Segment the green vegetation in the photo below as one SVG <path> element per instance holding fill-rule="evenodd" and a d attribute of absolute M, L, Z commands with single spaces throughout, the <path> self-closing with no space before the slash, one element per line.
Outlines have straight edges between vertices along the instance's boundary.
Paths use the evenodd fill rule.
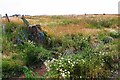
<path fill-rule="evenodd" d="M 52 78 L 70 78 L 74 79 L 85 78 L 96 78 L 105 79 L 109 77 L 107 76 L 111 76 L 116 70 L 118 70 L 119 66 L 118 68 L 118 63 L 113 60 L 118 59 L 117 42 L 118 41 L 112 41 L 112 43 L 104 44 L 106 45 L 102 44 L 96 48 L 92 48 L 87 45 L 85 47 L 85 43 L 84 45 L 85 49 L 82 52 L 80 51 L 75 54 L 68 54 L 63 56 L 58 59 L 55 59 L 53 62 L 52 60 L 50 66 L 49 64 L 50 70 L 51 71 L 47 71 L 49 72 L 45 75 L 45 77 Z M 87 42 L 86 44 L 88 44 Z"/>
<path fill-rule="evenodd" d="M 58 26 L 63 26 L 73 24 L 79 24 L 80 22 L 80 20 L 78 20 L 72 19 L 74 20 L 66 19 L 63 19 L 59 20 L 52 22 L 47 23 L 47 26 L 53 27 Z"/>
<path fill-rule="evenodd" d="M 4 34 L 3 35 L 3 58 L 2 63 L 3 73 L 3 77 L 9 77 L 19 75 L 15 72 L 18 72 L 18 69 L 20 73 L 23 73 L 22 69 L 21 71 L 22 66 L 28 65 L 27 66 L 36 64 L 37 63 L 42 63 L 45 61 L 43 60 L 50 59 L 52 56 L 51 51 L 44 48 L 43 48 L 42 44 L 41 46 L 38 46 L 34 43 L 29 40 L 26 40 L 26 36 L 25 39 L 23 35 L 22 37 L 20 33 L 23 29 L 24 30 L 26 29 L 20 25 L 14 25 L 14 23 L 8 23 L 7 25 L 6 23 L 6 28 L 7 32 Z M 16 38 L 17 38 L 20 37 L 23 42 L 24 40 L 24 43 L 23 44 L 18 42 L 17 42 Z M 14 26 L 17 28 L 15 30 L 11 30 L 14 28 L 10 26 Z M 9 28 L 10 27 L 12 28 Z M 11 72 L 8 72 L 9 71 Z M 8 75 L 9 74 L 11 75 Z"/>
<path fill-rule="evenodd" d="M 89 23 L 88 27 L 93 28 L 105 28 L 103 27 L 108 28 L 110 28 L 116 25 L 117 23 L 118 25 L 118 21 L 116 17 L 115 19 L 106 19 L 108 20 L 104 19 L 91 19 L 93 20 L 87 19 L 86 21 L 88 25 Z"/>
<path fill-rule="evenodd" d="M 36 78 L 40 78 L 63 79 L 78 79 L 82 78 L 86 80 L 97 78 L 99 80 L 105 80 L 108 78 L 113 76 L 119 69 L 120 65 L 118 60 L 120 59 L 119 50 L 118 52 L 118 47 L 120 35 L 117 31 L 105 31 L 104 28 L 112 28 L 112 26 L 117 25 L 117 19 L 112 19 L 98 20 L 98 21 L 94 19 L 92 20 L 88 19 L 83 20 L 72 18 L 72 19 L 64 17 L 65 16 L 53 16 L 49 18 L 54 22 L 47 25 L 50 26 L 66 26 L 77 25 L 83 22 L 89 26 L 84 27 L 87 29 L 86 27 L 93 28 L 100 28 L 101 31 L 94 35 L 89 34 L 87 36 L 81 33 L 69 34 L 57 37 L 49 34 L 50 33 L 45 32 L 45 43 L 38 46 L 36 43 L 27 39 L 28 35 L 28 32 L 26 28 L 22 25 L 21 25 L 14 23 L 5 23 L 6 29 L 5 33 L 3 33 L 3 43 L 2 56 L 3 54 L 2 63 L 2 69 L 3 67 L 2 76 L 4 78 L 21 77 L 21 75 L 25 75 L 26 78 L 33 80 Z M 39 65 L 40 68 L 44 63 L 47 68 L 47 72 L 43 76 L 39 76 L 39 73 L 34 70 L 36 65 Z M 20 38 L 21 41 L 17 40 Z"/>

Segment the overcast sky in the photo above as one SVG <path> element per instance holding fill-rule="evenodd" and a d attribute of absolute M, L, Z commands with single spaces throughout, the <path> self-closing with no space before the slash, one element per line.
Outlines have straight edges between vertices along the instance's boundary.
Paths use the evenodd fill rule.
<path fill-rule="evenodd" d="M 118 1 L 120 0 L 0 0 L 0 14 L 5 15 L 3 14 L 8 13 L 8 15 L 18 14 L 39 15 L 53 15 L 70 14 L 85 14 L 83 13 L 92 14 L 104 14 L 102 13 L 111 14 L 117 14 L 118 12 Z"/>

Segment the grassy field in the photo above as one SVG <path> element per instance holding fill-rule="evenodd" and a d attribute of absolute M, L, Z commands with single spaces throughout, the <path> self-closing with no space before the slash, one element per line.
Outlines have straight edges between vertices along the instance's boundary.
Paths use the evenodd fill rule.
<path fill-rule="evenodd" d="M 36 43 L 32 42 L 24 37 L 22 36 L 27 35 L 26 28 L 20 17 L 10 17 L 10 23 L 7 22 L 5 18 L 2 18 L 2 24 L 4 24 L 6 28 L 5 33 L 3 33 L 3 38 L 2 36 L 3 41 L 2 62 L 2 66 L 3 72 L 2 77 L 5 78 L 30 78 L 34 79 L 36 78 L 47 79 L 51 78 L 56 79 L 79 79 L 81 78 L 89 80 L 92 79 L 105 80 L 109 78 L 110 79 L 115 76 L 115 79 L 118 79 L 119 73 L 118 74 L 120 67 L 120 57 L 118 45 L 120 42 L 119 40 L 120 36 L 118 32 L 119 27 L 118 22 L 118 15 L 66 15 L 62 16 L 26 16 L 25 17 L 29 22 L 32 25 L 36 24 L 40 24 L 43 31 L 46 36 L 45 37 L 45 43 L 39 46 L 38 47 Z M 19 36 L 22 42 L 24 42 L 24 44 L 14 43 L 14 42 Z"/>

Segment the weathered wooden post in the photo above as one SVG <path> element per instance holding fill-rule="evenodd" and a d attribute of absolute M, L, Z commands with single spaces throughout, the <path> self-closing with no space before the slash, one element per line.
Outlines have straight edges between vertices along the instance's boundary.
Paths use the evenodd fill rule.
<path fill-rule="evenodd" d="M 7 18 L 8 22 L 10 22 L 9 18 L 7 14 L 5 14 L 6 16 L 6 20 Z"/>
<path fill-rule="evenodd" d="M 23 14 L 21 19 L 23 20 L 25 26 L 30 27 L 29 24 L 29 23 L 25 18 Z"/>

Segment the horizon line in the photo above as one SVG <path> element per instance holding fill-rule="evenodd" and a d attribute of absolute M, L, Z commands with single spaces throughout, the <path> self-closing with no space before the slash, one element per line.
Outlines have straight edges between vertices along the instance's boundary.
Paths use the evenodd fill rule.
<path fill-rule="evenodd" d="M 64 15 L 62 16 L 67 15 L 120 15 L 120 13 L 87 13 L 89 14 L 85 13 L 83 14 L 37 14 L 33 15 L 27 14 L 15 14 L 9 15 L 8 13 L 8 16 L 12 16 L 17 15 L 22 16 L 20 15 L 31 16 L 60 16 Z M 6 15 L 4 13 L 4 15 L 0 14 L 2 17 Z M 7 14 L 7 13 L 6 12 L 6 14 Z"/>

